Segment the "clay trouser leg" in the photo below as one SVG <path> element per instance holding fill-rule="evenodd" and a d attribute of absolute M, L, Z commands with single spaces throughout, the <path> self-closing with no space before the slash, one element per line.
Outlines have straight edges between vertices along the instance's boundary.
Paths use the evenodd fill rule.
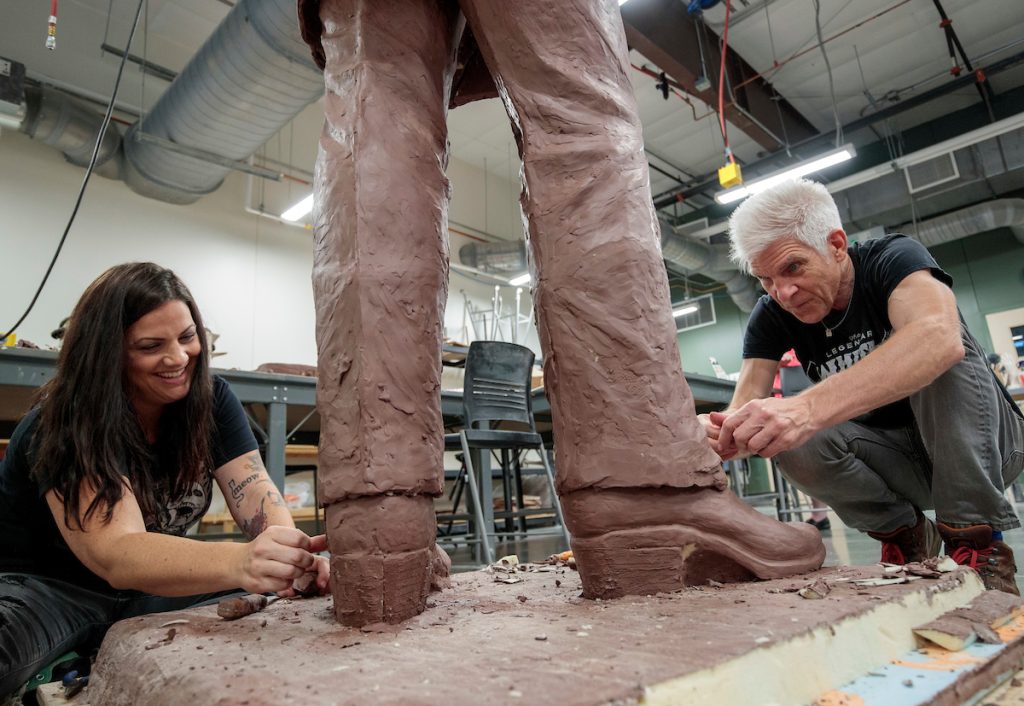
<path fill-rule="evenodd" d="M 681 369 L 666 277 L 661 256 L 625 42 L 617 2 L 587 0 L 459 0 L 511 118 L 524 162 L 523 208 L 528 217 L 534 281 L 534 303 L 545 361 L 545 382 L 553 411 L 558 489 L 587 596 L 606 596 L 674 589 L 716 574 L 774 576 L 817 568 L 825 555 L 817 531 L 808 525 L 797 529 L 766 519 L 723 490 L 726 480 L 699 424 Z"/>
<path fill-rule="evenodd" d="M 447 152 L 445 119 L 460 23 L 454 8 L 420 0 L 377 2 L 322 0 L 320 7 L 326 63 L 325 122 L 316 169 L 316 250 L 313 276 L 319 357 L 318 406 L 321 417 L 319 492 L 326 509 L 332 569 L 331 583 L 337 620 L 350 625 L 401 621 L 422 611 L 434 574 L 436 527 L 431 499 L 442 491 L 443 429 L 440 411 L 441 328 L 447 293 Z"/>

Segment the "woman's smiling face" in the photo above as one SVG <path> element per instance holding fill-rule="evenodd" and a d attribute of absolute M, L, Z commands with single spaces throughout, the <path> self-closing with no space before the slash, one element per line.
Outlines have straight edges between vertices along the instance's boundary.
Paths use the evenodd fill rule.
<path fill-rule="evenodd" d="M 125 336 L 126 362 L 125 369 L 130 399 L 137 412 L 156 410 L 186 397 L 189 391 L 196 360 L 201 351 L 201 345 L 191 313 L 187 305 L 179 300 L 171 300 L 143 316 L 130 326 Z"/>

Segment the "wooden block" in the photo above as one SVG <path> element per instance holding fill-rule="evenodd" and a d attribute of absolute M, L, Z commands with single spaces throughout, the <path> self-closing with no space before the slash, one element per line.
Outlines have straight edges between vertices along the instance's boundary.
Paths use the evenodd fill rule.
<path fill-rule="evenodd" d="M 288 444 L 285 448 L 286 466 L 289 461 L 293 462 L 303 460 L 309 460 L 316 461 L 318 456 L 318 446 L 310 444 Z"/>

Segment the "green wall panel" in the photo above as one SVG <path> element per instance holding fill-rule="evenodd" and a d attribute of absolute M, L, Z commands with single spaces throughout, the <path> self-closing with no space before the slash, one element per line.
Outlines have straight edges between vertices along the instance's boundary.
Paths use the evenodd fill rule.
<path fill-rule="evenodd" d="M 709 357 L 714 356 L 728 373 L 739 371 L 742 358 L 742 341 L 748 315 L 738 309 L 729 296 L 723 290 L 714 293 L 714 303 L 716 314 L 716 324 L 680 332 L 677 337 L 684 371 L 714 376 Z"/>
<path fill-rule="evenodd" d="M 1007 229 L 1000 229 L 935 247 L 931 251 L 939 265 L 954 278 L 954 291 L 963 316 L 972 332 L 986 350 L 991 352 L 992 344 L 985 318 L 988 314 L 1024 306 L 1024 245 Z"/>

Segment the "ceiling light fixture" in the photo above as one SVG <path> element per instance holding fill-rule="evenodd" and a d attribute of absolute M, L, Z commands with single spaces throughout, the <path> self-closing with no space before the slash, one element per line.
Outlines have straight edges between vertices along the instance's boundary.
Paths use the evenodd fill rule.
<path fill-rule="evenodd" d="M 295 222 L 300 220 L 309 213 L 310 213 L 313 207 L 313 194 L 306 197 L 282 213 L 281 218 L 287 221 Z"/>
<path fill-rule="evenodd" d="M 676 318 L 697 312 L 699 310 L 699 306 L 695 304 L 692 304 L 673 310 L 673 314 L 674 318 Z"/>
<path fill-rule="evenodd" d="M 509 285 L 514 286 L 519 286 L 524 285 L 530 283 L 531 279 L 531 275 L 528 273 L 526 273 L 509 280 Z"/>
<path fill-rule="evenodd" d="M 799 178 L 849 160 L 856 156 L 856 150 L 852 144 L 847 144 L 836 149 L 778 172 L 753 181 L 747 184 L 719 192 L 715 196 L 715 200 L 720 204 L 726 204 L 741 200 L 749 196 L 760 192 L 785 181 Z"/>

